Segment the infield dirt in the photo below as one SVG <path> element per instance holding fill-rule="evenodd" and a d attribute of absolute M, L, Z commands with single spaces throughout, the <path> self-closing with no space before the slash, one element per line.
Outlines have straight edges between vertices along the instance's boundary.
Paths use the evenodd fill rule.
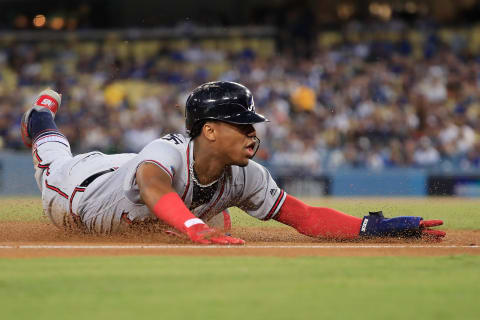
<path fill-rule="evenodd" d="M 0 226 L 0 258 L 17 258 L 40 257 L 106 256 L 129 255 L 181 255 L 238 256 L 275 256 L 284 257 L 307 256 L 427 256 L 462 254 L 480 255 L 480 230 L 447 230 L 447 237 L 442 242 L 433 242 L 427 239 L 410 240 L 400 239 L 381 239 L 343 242 L 321 239 L 315 239 L 299 234 L 294 229 L 269 227 L 265 228 L 251 227 L 233 228 L 232 234 L 246 240 L 247 245 L 239 247 L 217 247 L 213 248 L 193 245 L 185 239 L 156 231 L 146 230 L 131 230 L 120 235 L 101 236 L 61 230 L 47 222 L 13 222 L 1 221 Z M 128 246 L 137 246 L 129 249 Z"/>

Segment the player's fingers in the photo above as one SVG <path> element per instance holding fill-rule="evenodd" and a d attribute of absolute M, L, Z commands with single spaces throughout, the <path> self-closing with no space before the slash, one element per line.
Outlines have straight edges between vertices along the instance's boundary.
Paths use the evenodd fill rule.
<path fill-rule="evenodd" d="M 210 241 L 214 242 L 213 243 L 225 245 L 241 245 L 245 244 L 245 241 L 242 239 L 232 237 L 228 236 L 222 236 L 220 237 L 214 237 L 210 238 Z"/>
<path fill-rule="evenodd" d="M 225 238 L 227 237 L 214 237 L 210 238 L 210 241 L 215 244 L 218 244 L 225 245 L 229 244 L 229 241 Z"/>
<path fill-rule="evenodd" d="M 441 238 L 446 236 L 446 232 L 439 230 L 427 229 L 425 229 L 422 231 L 423 235 L 428 235 L 426 236 Z"/>
<path fill-rule="evenodd" d="M 237 245 L 244 245 L 245 243 L 245 241 L 243 239 L 231 237 L 229 236 L 226 237 L 230 244 Z"/>
<path fill-rule="evenodd" d="M 235 241 L 233 242 L 231 242 L 231 244 L 238 245 L 244 245 L 247 243 L 242 239 L 235 239 Z"/>
<path fill-rule="evenodd" d="M 441 220 L 423 220 L 421 221 L 420 222 L 420 227 L 425 227 L 425 228 L 438 226 L 443 225 L 443 221 Z"/>
<path fill-rule="evenodd" d="M 195 238 L 197 239 L 192 239 L 193 242 L 199 244 L 210 244 L 212 243 L 210 239 L 202 238 Z"/>

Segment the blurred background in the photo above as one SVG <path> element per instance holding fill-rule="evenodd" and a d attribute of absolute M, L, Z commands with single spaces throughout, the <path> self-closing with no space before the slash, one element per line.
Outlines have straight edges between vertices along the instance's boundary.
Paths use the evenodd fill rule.
<path fill-rule="evenodd" d="M 19 125 L 22 113 L 29 107 L 35 94 L 47 86 L 63 93 L 63 103 L 56 122 L 69 139 L 74 153 L 98 150 L 108 153 L 137 152 L 150 141 L 170 132 L 185 132 L 183 108 L 188 93 L 196 86 L 207 81 L 224 80 L 240 82 L 252 90 L 258 112 L 267 116 L 272 122 L 255 127 L 263 144 L 255 159 L 267 166 L 286 191 L 301 196 L 416 196 L 435 195 L 480 196 L 480 0 L 410 0 L 311 1 L 264 0 L 162 1 L 134 0 L 60 1 L 0 0 L 0 194 L 39 194 L 34 182 L 31 155 L 21 142 Z"/>

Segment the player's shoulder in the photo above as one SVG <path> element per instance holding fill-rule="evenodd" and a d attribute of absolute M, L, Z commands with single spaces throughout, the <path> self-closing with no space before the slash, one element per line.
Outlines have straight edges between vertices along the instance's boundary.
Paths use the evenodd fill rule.
<path fill-rule="evenodd" d="M 162 137 L 152 141 L 146 146 L 153 145 L 161 145 L 173 147 L 179 149 L 183 148 L 182 147 L 186 148 L 188 144 L 189 140 L 189 138 L 188 138 L 183 135 L 179 133 L 169 133 Z"/>
<path fill-rule="evenodd" d="M 141 153 L 151 152 L 158 153 L 166 153 L 164 152 L 173 153 L 177 153 L 175 152 L 183 153 L 186 149 L 188 145 L 189 139 L 181 134 L 179 133 L 170 133 L 160 138 L 155 140 L 154 140 L 145 146 Z"/>
<path fill-rule="evenodd" d="M 185 149 L 190 139 L 187 137 L 179 133 L 170 133 L 156 140 L 160 140 L 160 141 L 165 143 L 169 143 L 175 146 L 185 146 Z"/>
<path fill-rule="evenodd" d="M 231 166 L 233 176 L 244 175 L 247 177 L 253 177 L 268 171 L 264 166 L 257 162 L 253 160 L 249 160 L 247 166 L 243 167 L 235 166 Z"/>

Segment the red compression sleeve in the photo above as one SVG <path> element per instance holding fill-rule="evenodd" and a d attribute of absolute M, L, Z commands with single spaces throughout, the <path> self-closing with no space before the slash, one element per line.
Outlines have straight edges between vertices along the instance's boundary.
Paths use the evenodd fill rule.
<path fill-rule="evenodd" d="M 299 232 L 306 235 L 314 237 L 320 237 L 340 239 L 353 239 L 358 238 L 362 219 L 360 218 L 348 215 L 336 210 L 328 208 L 313 207 L 309 206 L 292 196 L 288 195 L 279 213 L 274 219 L 278 221 L 293 227 Z"/>
<path fill-rule="evenodd" d="M 170 225 L 183 232 L 187 234 L 187 229 L 194 225 L 199 224 L 205 224 L 202 220 L 193 215 L 178 195 L 174 192 L 169 192 L 161 197 L 155 205 L 153 211 L 156 216 Z"/>

